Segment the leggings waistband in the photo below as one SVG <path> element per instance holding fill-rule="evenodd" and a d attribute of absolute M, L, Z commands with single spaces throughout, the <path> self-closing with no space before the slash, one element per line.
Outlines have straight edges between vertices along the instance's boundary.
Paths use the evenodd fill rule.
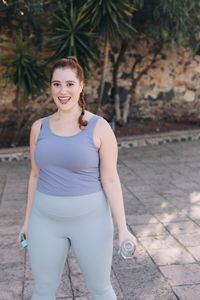
<path fill-rule="evenodd" d="M 60 218 L 72 218 L 82 216 L 87 214 L 95 210 L 110 210 L 107 199 L 103 190 L 93 193 L 85 195 L 77 196 L 57 196 L 45 194 L 40 192 L 36 189 L 33 200 L 32 207 L 33 212 L 42 214 L 47 215 L 56 216 Z"/>

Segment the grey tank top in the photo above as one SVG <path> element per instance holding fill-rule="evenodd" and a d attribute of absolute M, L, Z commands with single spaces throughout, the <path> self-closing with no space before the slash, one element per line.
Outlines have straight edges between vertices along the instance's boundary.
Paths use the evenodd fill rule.
<path fill-rule="evenodd" d="M 93 133 L 95 125 L 98 119 L 103 117 L 95 115 L 88 121 L 88 125 L 83 130 L 76 134 L 71 136 L 60 136 L 53 133 L 50 128 L 49 123 L 50 116 L 44 117 L 42 120 L 42 126 L 37 139 L 36 147 L 34 153 L 34 159 L 36 164 L 39 168 L 39 176 L 37 182 L 37 190 L 42 193 L 59 196 L 78 196 L 97 192 L 103 189 L 100 180 L 99 157 L 99 152 L 93 141 Z"/>

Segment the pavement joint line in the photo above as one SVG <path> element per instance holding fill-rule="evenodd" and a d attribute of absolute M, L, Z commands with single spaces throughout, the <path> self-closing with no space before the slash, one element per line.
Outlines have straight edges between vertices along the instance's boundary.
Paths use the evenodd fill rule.
<path fill-rule="evenodd" d="M 180 286 L 178 287 L 184 286 L 182 287 L 187 286 L 189 286 L 187 287 L 195 285 L 197 286 L 200 285 L 200 283 L 185 283 L 183 284 L 177 284 L 174 286 Z"/>
<path fill-rule="evenodd" d="M 24 254 L 24 272 L 22 284 L 22 291 L 21 300 L 24 300 L 24 289 L 25 283 L 26 277 L 25 279 L 26 269 L 27 256 L 27 252 L 25 249 Z"/>
<path fill-rule="evenodd" d="M 197 221 L 196 223 L 196 219 L 192 219 L 189 215 L 188 218 L 189 219 L 195 223 L 199 228 L 200 226 L 200 225 Z"/>
<path fill-rule="evenodd" d="M 164 274 L 159 267 L 159 270 L 163 277 L 169 285 L 170 286 L 172 291 L 177 299 L 177 300 L 181 300 L 176 293 L 173 288 L 173 286 L 170 282 L 170 281 Z"/>
<path fill-rule="evenodd" d="M 114 269 L 113 265 L 111 266 L 112 272 L 113 272 L 118 283 L 118 285 L 120 289 L 121 295 L 122 293 L 123 299 L 125 297 L 123 291 L 122 286 L 117 276 L 117 274 Z"/>
<path fill-rule="evenodd" d="M 67 264 L 69 275 L 69 277 L 68 275 L 71 290 L 72 295 L 72 299 L 74 300 L 75 298 L 73 287 L 72 283 L 71 274 L 71 270 L 69 266 L 69 259 L 68 261 L 69 257 L 67 257 Z"/>
<path fill-rule="evenodd" d="M 0 205 L 1 207 L 4 192 L 6 186 L 7 180 L 7 176 L 5 175 L 4 177 L 2 190 L 0 196 Z"/>

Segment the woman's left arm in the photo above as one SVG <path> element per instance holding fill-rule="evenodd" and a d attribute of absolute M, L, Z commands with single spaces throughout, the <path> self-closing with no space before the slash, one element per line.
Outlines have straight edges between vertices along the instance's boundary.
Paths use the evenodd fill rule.
<path fill-rule="evenodd" d="M 125 240 L 132 240 L 136 245 L 137 243 L 136 238 L 129 232 L 127 227 L 125 213 L 124 204 L 121 185 L 117 169 L 118 151 L 117 141 L 113 131 L 109 124 L 106 120 L 102 118 L 99 122 L 99 133 L 101 144 L 99 151 L 100 159 L 100 177 L 103 189 L 105 193 L 111 208 L 112 212 L 117 223 L 119 236 L 119 249 L 121 244 Z"/>

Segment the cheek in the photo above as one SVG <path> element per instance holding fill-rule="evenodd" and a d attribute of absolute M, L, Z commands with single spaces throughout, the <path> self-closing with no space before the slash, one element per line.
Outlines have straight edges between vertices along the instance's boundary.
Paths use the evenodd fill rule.
<path fill-rule="evenodd" d="M 58 92 L 57 89 L 54 87 L 52 87 L 51 89 L 51 93 L 54 97 Z"/>
<path fill-rule="evenodd" d="M 75 94 L 78 98 L 80 94 L 80 89 L 78 88 L 74 88 L 73 90 L 73 94 Z"/>

